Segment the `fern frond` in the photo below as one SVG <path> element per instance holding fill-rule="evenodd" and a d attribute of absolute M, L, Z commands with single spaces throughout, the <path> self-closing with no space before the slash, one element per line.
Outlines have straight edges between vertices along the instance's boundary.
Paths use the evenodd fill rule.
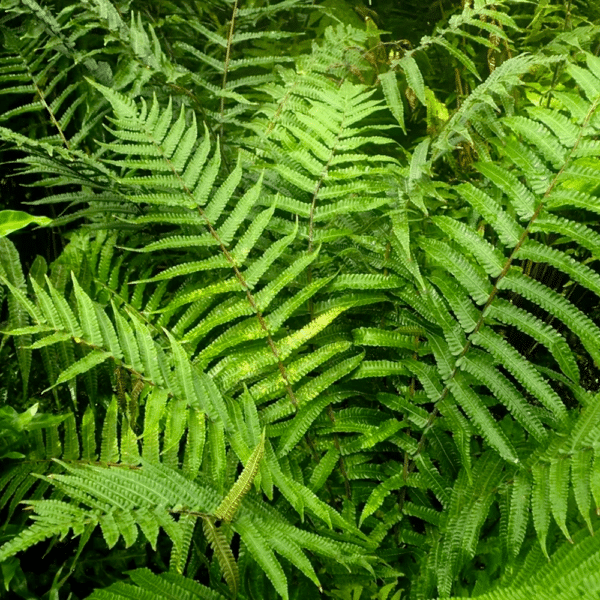
<path fill-rule="evenodd" d="M 216 555 L 221 570 L 231 592 L 236 595 L 239 585 L 239 570 L 229 545 L 222 531 L 217 527 L 212 519 L 203 519 L 203 528 L 207 539 Z"/>
<path fill-rule="evenodd" d="M 158 576 L 146 568 L 133 570 L 128 573 L 131 583 L 119 582 L 101 590 L 96 590 L 89 596 L 89 600 L 120 600 L 131 597 L 132 594 L 144 593 L 144 597 L 153 600 L 159 599 L 171 594 L 183 600 L 225 600 L 223 595 L 191 579 L 175 573 L 164 573 Z"/>
<path fill-rule="evenodd" d="M 237 520 L 237 527 L 243 537 L 246 544 L 251 551 L 254 558 L 262 568 L 280 596 L 285 599 L 289 598 L 288 592 L 287 579 L 281 565 L 275 555 L 258 529 L 248 517 L 242 518 Z"/>
<path fill-rule="evenodd" d="M 261 439 L 249 458 L 242 472 L 231 489 L 218 507 L 215 512 L 215 517 L 228 523 L 233 519 L 240 505 L 242 498 L 249 490 L 255 477 L 258 473 L 260 465 L 264 453 L 265 433 L 264 428 Z"/>

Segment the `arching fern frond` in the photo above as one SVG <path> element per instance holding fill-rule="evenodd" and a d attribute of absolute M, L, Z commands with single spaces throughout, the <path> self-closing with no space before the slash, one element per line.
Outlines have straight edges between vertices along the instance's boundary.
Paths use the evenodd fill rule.
<path fill-rule="evenodd" d="M 158 576 L 147 569 L 137 569 L 128 573 L 131 583 L 124 583 L 120 582 L 102 590 L 98 590 L 88 597 L 89 600 L 97 600 L 101 598 L 107 600 L 119 600 L 130 597 L 132 593 L 138 593 L 142 591 L 149 600 L 163 598 L 169 595 L 173 595 L 182 600 L 225 600 L 225 596 L 193 580 L 174 573 L 164 573 Z"/>
<path fill-rule="evenodd" d="M 63 465 L 68 474 L 53 474 L 47 480 L 71 498 L 77 504 L 54 500 L 28 501 L 35 513 L 36 524 L 0 548 L 0 558 L 3 560 L 28 547 L 56 534 L 65 535 L 70 530 L 79 535 L 89 525 L 100 525 L 105 540 L 109 548 L 115 545 L 119 538 L 123 537 L 127 547 L 136 541 L 139 528 L 149 542 L 155 545 L 157 529 L 147 527 L 149 518 L 159 524 L 177 548 L 184 543 L 185 515 L 191 515 L 215 520 L 219 507 L 219 496 L 210 483 L 193 482 L 169 467 L 144 462 L 140 468 L 129 469 L 116 466 L 111 467 Z M 273 520 L 260 501 L 246 502 L 242 500 L 243 511 L 231 523 L 232 528 L 240 534 L 243 541 L 253 552 L 258 563 L 265 571 L 282 597 L 288 597 L 286 577 L 273 553 L 271 537 L 290 538 L 300 548 L 315 550 L 327 556 L 352 562 L 357 558 L 358 546 L 323 540 L 288 524 L 282 517 Z M 276 543 L 275 549 L 291 560 L 295 560 Z M 266 537 L 259 533 L 261 529 L 268 532 Z M 265 521 L 268 514 L 271 518 Z"/>

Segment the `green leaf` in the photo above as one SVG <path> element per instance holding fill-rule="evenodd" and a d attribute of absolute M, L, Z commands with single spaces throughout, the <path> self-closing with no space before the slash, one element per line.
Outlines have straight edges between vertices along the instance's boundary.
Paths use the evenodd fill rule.
<path fill-rule="evenodd" d="M 209 421 L 208 432 L 208 437 L 210 456 L 210 464 L 213 481 L 219 491 L 223 492 L 224 483 L 226 472 L 226 450 L 223 423 L 217 422 L 213 422 Z"/>
<path fill-rule="evenodd" d="M 402 99 L 399 91 L 395 71 L 388 71 L 379 75 L 379 80 L 381 83 L 385 98 L 389 108 L 395 118 L 406 135 L 406 130 L 404 120 L 404 108 Z"/>
<path fill-rule="evenodd" d="M 82 460 L 93 461 L 97 460 L 96 449 L 95 426 L 95 417 L 92 408 L 88 406 L 83 416 L 81 428 L 81 437 L 83 450 L 82 453 Z"/>
<path fill-rule="evenodd" d="M 565 374 L 574 382 L 579 381 L 580 376 L 578 366 L 574 355 L 563 336 L 550 326 L 526 311 L 502 299 L 496 299 L 485 315 L 507 324 L 514 326 L 542 344 L 549 350 Z"/>
<path fill-rule="evenodd" d="M 131 578 L 131 584 L 120 581 L 102 589 L 95 590 L 87 599 L 92 600 L 122 600 L 143 594 L 149 600 L 155 600 L 159 598 L 177 598 L 181 600 L 226 600 L 223 595 L 189 578 L 176 573 L 163 573 L 156 575 L 146 568 L 140 568 L 126 573 Z"/>
<path fill-rule="evenodd" d="M 235 527 L 253 557 L 265 572 L 279 595 L 285 600 L 289 599 L 287 583 L 287 579 L 281 565 L 259 530 L 248 516 L 244 516 L 236 521 Z"/>
<path fill-rule="evenodd" d="M 532 408 L 511 382 L 498 369 L 482 356 L 471 353 L 463 358 L 460 368 L 474 376 L 492 391 L 497 398 L 504 404 L 519 423 L 539 441 L 543 442 L 548 438 L 547 433 L 538 417 Z"/>
<path fill-rule="evenodd" d="M 565 421 L 567 414 L 566 408 L 562 400 L 549 384 L 527 360 L 505 340 L 489 328 L 484 328 L 472 335 L 472 342 L 487 350 L 500 360 L 505 367 L 521 382 L 523 386 L 554 414 L 559 421 Z"/>
<path fill-rule="evenodd" d="M 118 407 L 117 399 L 114 395 L 108 407 L 102 431 L 101 451 L 100 460 L 104 463 L 115 463 L 119 461 L 119 451 L 117 433 Z"/>
<path fill-rule="evenodd" d="M 461 254 L 453 249 L 447 244 L 441 241 L 433 239 L 421 239 L 420 243 L 423 248 L 432 259 L 449 271 L 468 292 L 478 304 L 485 304 L 490 296 L 492 290 L 492 286 L 483 270 L 477 267 L 470 262 Z"/>
<path fill-rule="evenodd" d="M 550 495 L 550 502 L 552 513 L 557 523 L 567 539 L 572 542 L 572 538 L 568 531 L 566 523 L 570 476 L 570 461 L 565 457 L 561 456 L 552 460 L 550 467 L 550 479 L 549 483 Z"/>
<path fill-rule="evenodd" d="M 52 219 L 42 216 L 37 217 L 22 211 L 8 210 L 0 211 L 0 237 L 4 237 L 27 226 L 32 223 L 42 226 L 47 226 L 52 223 Z"/>
<path fill-rule="evenodd" d="M 523 228 L 503 210 L 501 206 L 490 196 L 470 183 L 465 183 L 458 186 L 457 189 L 461 196 L 491 224 L 497 232 L 502 242 L 511 248 L 515 247 L 519 241 L 523 233 Z"/>
<path fill-rule="evenodd" d="M 265 437 L 265 429 L 263 429 L 261 440 L 252 453 L 245 466 L 242 472 L 235 483 L 214 513 L 215 517 L 226 522 L 231 522 L 238 510 L 244 496 L 249 490 L 255 477 L 258 473 L 261 461 L 264 455 Z"/>
<path fill-rule="evenodd" d="M 549 466 L 545 463 L 538 463 L 532 466 L 533 480 L 533 489 L 531 499 L 531 508 L 535 529 L 544 555 L 549 559 L 546 542 L 550 520 L 550 493 Z"/>
<path fill-rule="evenodd" d="M 408 52 L 400 61 L 399 64 L 403 70 L 407 79 L 407 83 L 414 92 L 421 103 L 425 106 L 427 105 L 427 101 L 425 93 L 425 88 L 423 76 L 415 60 Z"/>
<path fill-rule="evenodd" d="M 331 401 L 329 397 L 325 396 L 314 401 L 303 404 L 295 417 L 290 422 L 286 422 L 286 426 L 283 435 L 281 436 L 279 445 L 277 451 L 278 458 L 285 456 L 296 447 L 299 441 L 306 433 L 314 421 Z"/>
<path fill-rule="evenodd" d="M 433 222 L 443 231 L 451 237 L 469 253 L 473 255 L 480 264 L 491 277 L 498 277 L 502 271 L 506 260 L 503 254 L 488 242 L 480 237 L 475 230 L 452 218 L 444 216 L 437 216 L 432 218 Z"/>
<path fill-rule="evenodd" d="M 506 288 L 513 290 L 535 303 L 566 324 L 568 328 L 576 334 L 586 349 L 596 361 L 600 361 L 600 330 L 594 322 L 560 294 L 537 281 L 511 269 L 504 277 L 499 287 Z"/>
<path fill-rule="evenodd" d="M 506 460 L 515 463 L 519 463 L 519 458 L 511 442 L 499 426 L 481 400 L 478 394 L 476 394 L 468 384 L 462 375 L 458 374 L 448 382 L 448 386 L 459 403 L 484 439 Z"/>
<path fill-rule="evenodd" d="M 89 297 L 83 290 L 77 281 L 73 272 L 71 272 L 71 277 L 77 301 L 79 319 L 83 330 L 83 337 L 92 345 L 98 347 L 103 347 L 103 337 L 93 301 Z"/>
<path fill-rule="evenodd" d="M 183 473 L 191 479 L 195 479 L 202 462 L 206 433 L 206 423 L 205 414 L 199 410 L 190 406 L 187 410 L 187 437 L 184 456 L 183 467 L 182 466 Z"/>
<path fill-rule="evenodd" d="M 112 357 L 111 353 L 100 350 L 93 350 L 82 358 L 60 373 L 60 374 L 55 383 L 44 391 L 47 391 L 54 388 L 59 385 L 75 378 L 76 376 L 87 372 L 103 362 L 107 359 Z"/>
<path fill-rule="evenodd" d="M 330 476 L 339 460 L 340 452 L 335 448 L 330 448 L 325 455 L 320 459 L 311 476 L 309 487 L 313 492 L 317 492 L 325 483 L 328 477 Z"/>
<path fill-rule="evenodd" d="M 386 497 L 393 491 L 401 488 L 407 485 L 407 481 L 403 474 L 397 474 L 388 478 L 374 489 L 370 495 L 363 509 L 360 519 L 360 525 L 381 506 Z"/>
<path fill-rule="evenodd" d="M 468 70 L 479 80 L 481 79 L 474 63 L 463 51 L 459 49 L 450 42 L 441 36 L 436 36 L 430 40 L 443 47 L 463 65 Z"/>
<path fill-rule="evenodd" d="M 508 547 L 514 559 L 518 556 L 524 540 L 529 519 L 529 511 L 531 487 L 531 477 L 527 471 L 520 471 L 515 474 L 514 480 L 510 497 L 510 509 L 508 521 Z"/>
<path fill-rule="evenodd" d="M 479 162 L 474 165 L 480 173 L 481 173 L 501 189 L 511 200 L 515 209 L 521 218 L 528 221 L 533 215 L 536 205 L 536 196 L 515 176 L 514 172 L 509 171 L 501 166 L 492 162 Z"/>
<path fill-rule="evenodd" d="M 574 451 L 593 445 L 596 441 L 600 432 L 599 428 L 600 418 L 600 409 L 599 394 L 595 394 L 592 398 L 576 421 L 571 433 L 569 440 L 570 449 Z"/>
<path fill-rule="evenodd" d="M 240 582 L 238 566 L 230 547 L 221 529 L 215 525 L 214 520 L 210 518 L 203 518 L 203 528 L 205 536 L 216 556 L 224 578 L 232 594 L 236 596 Z"/>
<path fill-rule="evenodd" d="M 545 126 L 525 117 L 519 116 L 504 118 L 503 122 L 509 126 L 514 131 L 522 136 L 541 152 L 546 159 L 551 162 L 555 169 L 560 169 L 563 165 L 565 161 L 566 150 L 561 144 L 555 136 L 551 134 Z"/>
<path fill-rule="evenodd" d="M 591 534 L 593 531 L 593 526 L 590 518 L 591 500 L 591 474 L 593 453 L 591 449 L 581 449 L 573 455 L 571 466 L 571 482 L 578 508 L 588 527 Z"/>
<path fill-rule="evenodd" d="M 521 247 L 516 254 L 517 258 L 530 260 L 534 262 L 550 264 L 568 275 L 576 282 L 600 296 L 600 276 L 592 269 L 570 257 L 566 253 L 547 246 L 541 243 L 528 239 Z"/>

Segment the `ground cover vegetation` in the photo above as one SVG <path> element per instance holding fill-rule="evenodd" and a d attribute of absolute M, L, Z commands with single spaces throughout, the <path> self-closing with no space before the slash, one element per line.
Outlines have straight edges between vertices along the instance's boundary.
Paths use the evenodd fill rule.
<path fill-rule="evenodd" d="M 465 1 L 243 0 L 80 0 L 0 0 L 0 152 L 3 165 L 0 222 L 1 377 L 0 438 L 0 597 L 36 599 L 268 599 L 415 600 L 476 597 L 487 600 L 599 598 L 600 586 L 600 346 L 599 309 L 600 6 L 590 1 Z"/>

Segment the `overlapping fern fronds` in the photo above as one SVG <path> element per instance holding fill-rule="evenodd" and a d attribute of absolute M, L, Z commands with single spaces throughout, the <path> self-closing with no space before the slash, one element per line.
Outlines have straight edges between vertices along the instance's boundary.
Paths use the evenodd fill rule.
<path fill-rule="evenodd" d="M 468 224 L 449 214 L 432 216 L 431 221 L 443 235 L 429 233 L 416 241 L 432 271 L 420 285 L 420 297 L 406 300 L 431 323 L 425 327 L 436 366 L 435 371 L 413 362 L 408 365 L 434 405 L 427 426 L 439 415 L 454 424 L 454 464 L 460 477 L 429 485 L 446 511 L 445 534 L 429 569 L 441 592 L 447 595 L 460 565 L 475 556 L 477 533 L 488 517 L 496 491 L 504 488 L 507 500 L 502 500 L 501 534 L 507 556 L 517 558 L 527 530 L 530 512 L 544 553 L 551 520 L 570 538 L 567 524 L 571 490 L 582 518 L 591 530 L 591 462 L 598 433 L 595 418 L 599 398 L 581 388 L 578 362 L 564 332 L 571 332 L 597 365 L 599 361 L 599 327 L 566 295 L 545 281 L 544 272 L 562 273 L 574 285 L 598 295 L 598 273 L 589 265 L 596 257 L 597 233 L 580 221 L 570 206 L 594 212 L 597 162 L 589 159 L 595 133 L 596 111 L 600 98 L 597 58 L 587 54 L 587 69 L 573 63 L 567 69 L 584 94 L 557 93 L 553 108 L 531 107 L 529 116 L 510 116 L 498 122 L 504 127 L 494 149 L 502 159 L 499 163 L 481 161 L 474 166 L 482 176 L 479 184 L 463 183 L 456 188 L 458 206 L 463 203 L 472 210 L 473 220 Z M 493 469 L 485 455 L 475 461 L 468 448 L 475 433 L 508 464 L 516 463 L 516 469 L 498 461 Z M 391 490 L 409 484 L 399 476 L 396 482 L 384 481 L 367 502 L 367 515 L 372 513 Z M 533 351 L 543 348 L 556 366 L 537 368 Z M 575 401 L 585 406 L 581 418 L 574 420 L 567 403 Z M 484 467 L 488 488 L 477 489 L 477 473 Z M 559 248 L 566 245 L 587 248 L 576 256 Z M 419 472 L 426 451 L 420 446 L 415 463 Z M 409 259 L 398 240 L 396 249 Z M 426 428 L 421 440 L 430 444 Z M 469 418 L 465 423 L 457 407 Z M 554 388 L 560 381 L 562 395 Z"/>
<path fill-rule="evenodd" d="M 106 0 L 83 5 L 78 26 L 100 33 L 125 57 L 111 78 L 89 70 L 72 90 L 92 103 L 77 144 L 57 149 L 56 139 L 2 129 L 3 140 L 23 144 L 25 172 L 53 190 L 37 204 L 69 204 L 58 225 L 86 219 L 50 270 L 38 259 L 24 278 L 14 246 L 4 240 L 0 246 L 1 276 L 9 298 L 6 334 L 15 337 L 25 391 L 31 385 L 30 364 L 40 351 L 55 403 L 71 403 L 72 413 L 22 440 L 30 462 L 14 456 L 3 480 L 10 513 L 25 499 L 36 521 L 0 548 L 6 558 L 52 536 L 80 535 L 80 554 L 98 526 L 108 547 L 145 545 L 141 535 L 160 554 L 169 542 L 169 576 L 135 570 L 131 584 L 120 583 L 104 592 L 109 598 L 170 588 L 193 597 L 287 598 L 290 581 L 296 594 L 315 594 L 318 585 L 339 597 L 409 595 L 413 600 L 479 594 L 490 599 L 553 593 L 566 600 L 583 586 L 595 594 L 595 537 L 600 500 L 598 447 L 600 398 L 588 373 L 600 366 L 600 334 L 595 307 L 600 295 L 598 214 L 600 63 L 593 51 L 597 30 L 583 27 L 532 56 L 515 52 L 517 23 L 508 3 L 466 2 L 457 15 L 414 47 L 384 42 L 384 31 L 347 25 L 327 28 L 321 43 L 294 46 L 294 63 L 275 67 L 266 41 L 281 35 L 250 28 L 304 4 L 294 1 L 253 8 L 223 2 L 210 24 L 201 8 L 185 5 L 154 26 L 133 10 L 128 19 Z M 154 31 L 184 24 L 214 45 L 161 45 Z M 41 21 L 63 23 L 46 35 L 56 42 L 72 24 L 66 13 L 55 18 L 46 10 Z M 95 124 L 105 100 L 113 108 L 101 131 Z M 187 581 L 202 568 L 212 590 Z M 435 82 L 439 73 L 456 81 L 450 93 Z M 56 64 L 77 58 L 77 46 L 68 46 Z M 253 51 L 248 59 L 234 55 L 241 48 Z"/>
<path fill-rule="evenodd" d="M 76 313 L 48 281 L 49 294 L 32 279 L 37 298 L 37 305 L 29 301 L 17 288 L 6 282 L 35 325 L 11 331 L 12 335 L 45 333 L 34 345 L 35 349 L 57 344 L 76 343 L 82 357 L 60 374 L 53 386 L 65 383 L 110 359 L 117 367 L 135 375 L 142 384 L 142 391 L 122 391 L 110 401 L 102 428 L 101 450 L 98 458 L 94 429 L 96 419 L 88 407 L 81 425 L 83 436 L 80 443 L 72 414 L 66 422 L 63 455 L 57 425 L 49 430 L 47 457 L 63 457 L 62 466 L 74 475 L 53 474 L 46 479 L 78 504 L 46 500 L 32 503 L 37 513 L 36 524 L 2 548 L 4 558 L 56 534 L 65 535 L 70 528 L 86 542 L 95 526 L 100 525 L 106 541 L 111 548 L 122 534 L 128 546 L 137 539 L 136 522 L 150 543 L 156 545 L 157 523 L 163 527 L 174 544 L 172 556 L 176 570 L 183 571 L 196 518 L 203 517 L 211 545 L 223 548 L 226 542 L 215 521 L 233 522 L 280 594 L 287 598 L 286 577 L 273 553 L 274 549 L 298 566 L 313 582 L 318 583 L 314 570 L 299 548 L 304 547 L 321 552 L 325 547 L 308 533 L 284 534 L 285 521 L 278 527 L 267 507 L 260 502 L 254 508 L 265 513 L 266 524 L 256 529 L 258 516 L 236 516 L 254 478 L 261 472 L 264 478 L 284 486 L 285 476 L 277 471 L 277 462 L 269 448 L 266 467 L 261 471 L 260 462 L 264 452 L 264 438 L 258 439 L 256 430 L 242 430 L 238 419 L 235 429 L 228 408 L 210 378 L 196 369 L 176 340 L 169 334 L 171 347 L 168 355 L 152 337 L 147 327 L 131 314 L 127 319 L 116 309 L 111 319 L 98 304 L 94 303 L 73 278 Z M 13 500 L 12 509 L 36 481 L 28 478 L 31 472 L 45 472 L 28 464 L 7 472 L 4 483 L 8 485 L 5 497 Z M 228 439 L 246 468 L 227 496 L 219 500 L 227 484 L 226 464 L 229 459 L 224 440 Z M 206 434 L 210 451 L 210 479 L 206 479 L 211 500 L 207 505 L 197 503 L 203 496 L 191 481 L 198 477 Z M 237 589 L 236 566 L 230 551 L 218 554 L 220 565 L 230 588 Z M 324 555 L 339 561 L 345 552 L 351 562 L 362 561 L 358 548 L 335 542 Z M 314 498 L 309 504 L 326 522 L 349 526 L 341 517 Z M 138 405 L 144 404 L 141 450 L 136 437 Z M 106 488 L 107 465 L 114 465 L 114 478 Z M 99 458 L 100 466 L 83 468 L 77 461 L 92 462 Z M 166 482 L 162 491 L 155 485 L 162 476 Z M 173 485 L 176 477 L 181 477 L 181 490 Z M 254 452 L 247 450 L 253 439 L 257 442 Z M 170 512 L 183 515 L 174 522 Z M 164 436 L 158 424 L 165 419 Z M 186 430 L 185 448 L 179 449 Z M 123 416 L 118 434 L 118 413 Z M 97 485 L 101 480 L 105 482 L 101 493 Z M 127 507 L 121 505 L 125 497 L 129 498 Z M 270 531 L 267 541 L 261 531 Z M 40 452 L 38 439 L 34 452 Z M 181 463 L 182 475 L 176 473 Z M 91 511 L 82 508 L 82 501 Z"/>

